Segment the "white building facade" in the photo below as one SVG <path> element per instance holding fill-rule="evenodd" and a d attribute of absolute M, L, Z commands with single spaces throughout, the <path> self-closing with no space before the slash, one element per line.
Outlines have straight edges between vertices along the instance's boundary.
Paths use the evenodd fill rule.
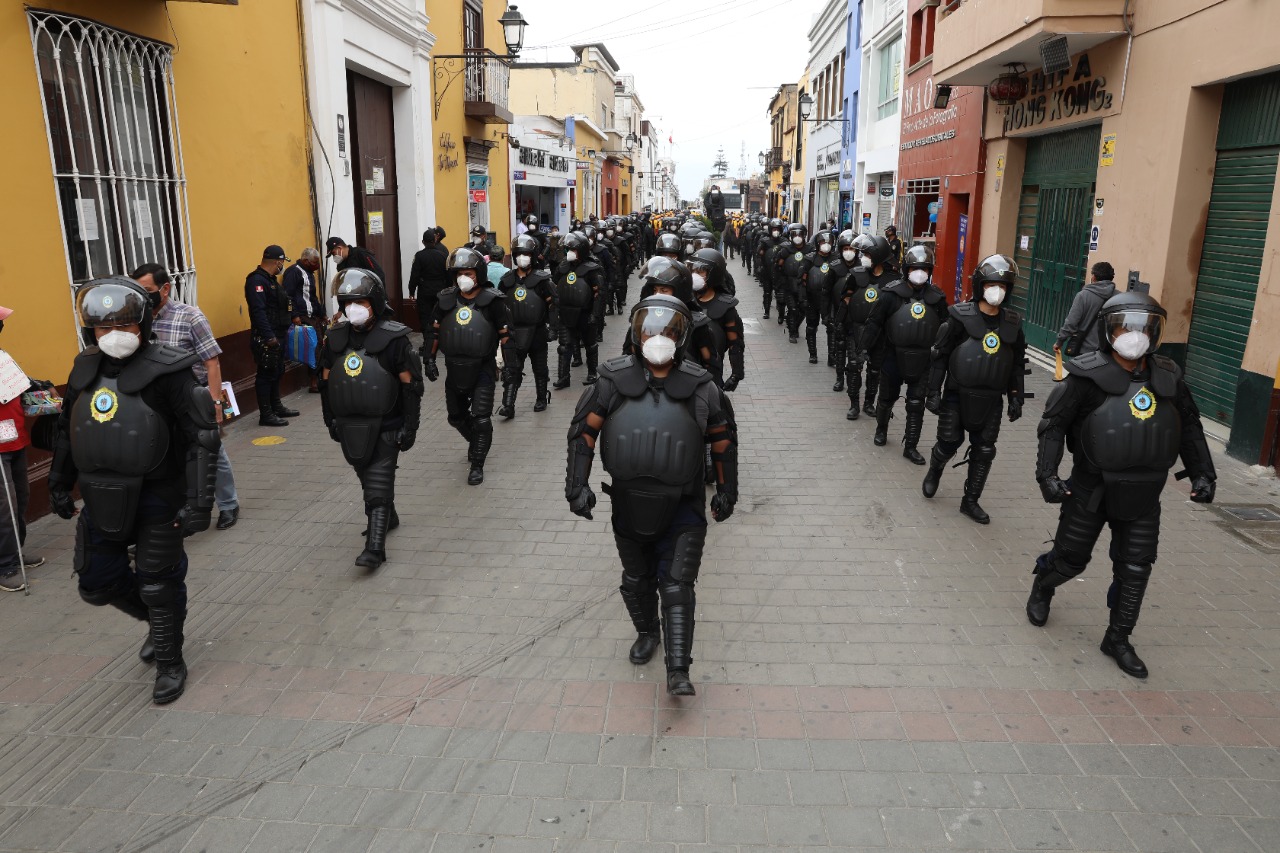
<path fill-rule="evenodd" d="M 542 231 L 558 226 L 562 233 L 567 232 L 573 215 L 570 192 L 576 185 L 575 150 L 566 135 L 564 123 L 551 117 L 536 115 L 517 115 L 509 133 L 519 143 L 519 149 L 511 153 L 512 234 L 521 233 L 517 225 L 530 213 L 537 215 Z"/>
<path fill-rule="evenodd" d="M 436 38 L 428 30 L 428 18 L 414 0 L 306 0 L 302 4 L 307 62 L 308 103 L 317 153 L 313 166 L 317 218 L 322 233 L 373 249 L 392 278 L 391 257 L 396 271 L 406 277 L 424 230 L 434 224 L 435 212 L 431 52 Z M 388 137 L 394 142 L 394 155 L 375 146 Z M 361 134 L 369 133 L 363 148 L 355 130 L 358 116 L 363 124 Z M 387 281 L 391 296 L 398 295 L 400 280 Z M 349 103 L 348 91 L 359 92 L 356 103 Z M 359 117 L 372 101 L 380 107 Z"/>
<path fill-rule="evenodd" d="M 905 0 L 866 0 L 863 4 L 860 47 L 862 68 L 857 126 L 857 157 L 854 196 L 854 228 L 864 233 L 881 234 L 885 227 L 893 223 L 896 173 L 898 161 L 901 120 L 901 93 L 904 76 Z"/>
<path fill-rule="evenodd" d="M 829 0 L 815 17 L 809 32 L 809 84 L 807 93 L 814 101 L 804 152 L 804 174 L 808 176 L 806 216 L 811 233 L 828 219 L 840 220 L 840 178 L 843 135 L 843 115 L 847 30 L 847 0 Z"/>

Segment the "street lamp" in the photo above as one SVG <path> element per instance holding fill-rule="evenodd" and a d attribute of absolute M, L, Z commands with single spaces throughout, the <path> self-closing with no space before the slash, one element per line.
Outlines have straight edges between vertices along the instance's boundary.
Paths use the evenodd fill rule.
<path fill-rule="evenodd" d="M 766 155 L 762 150 L 758 155 L 758 162 L 761 167 L 765 166 L 766 162 Z"/>
<path fill-rule="evenodd" d="M 633 150 L 639 140 L 634 133 L 629 133 L 624 142 L 626 148 L 628 152 Z"/>
<path fill-rule="evenodd" d="M 512 5 L 508 7 L 505 13 L 498 19 L 503 28 L 504 38 L 509 54 L 514 57 L 518 55 L 523 45 L 527 22 L 519 12 L 516 6 Z"/>
<path fill-rule="evenodd" d="M 807 121 L 812 113 L 814 102 L 813 98 L 806 92 L 800 97 L 799 104 L 799 114 L 802 121 Z"/>

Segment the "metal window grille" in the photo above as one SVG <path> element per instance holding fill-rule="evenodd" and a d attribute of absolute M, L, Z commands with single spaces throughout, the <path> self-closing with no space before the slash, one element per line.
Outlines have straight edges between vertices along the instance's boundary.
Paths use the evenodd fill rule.
<path fill-rule="evenodd" d="M 931 195 L 936 196 L 940 193 L 941 181 L 937 178 L 932 178 L 928 179 L 908 179 L 906 182 L 906 192 L 917 195 Z"/>
<path fill-rule="evenodd" d="M 145 262 L 161 263 L 171 272 L 175 298 L 196 305 L 196 274 L 192 258 L 187 190 L 180 140 L 170 46 L 79 17 L 30 9 L 28 16 L 40 85 L 73 291 L 79 284 L 94 278 L 125 273 Z"/>

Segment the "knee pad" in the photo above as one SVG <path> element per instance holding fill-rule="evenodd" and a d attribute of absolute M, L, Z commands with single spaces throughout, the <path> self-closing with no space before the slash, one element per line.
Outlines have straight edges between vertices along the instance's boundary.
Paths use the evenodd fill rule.
<path fill-rule="evenodd" d="M 139 593 L 143 603 L 150 607 L 162 607 L 176 602 L 181 597 L 180 582 L 170 579 L 145 581 L 139 585 Z"/>
<path fill-rule="evenodd" d="M 697 602 L 693 582 L 678 582 L 667 578 L 659 586 L 659 591 L 664 609 L 682 605 L 693 605 Z"/>
<path fill-rule="evenodd" d="M 447 420 L 448 424 L 456 429 L 464 427 L 468 424 L 469 418 L 466 414 L 461 415 L 448 415 Z"/>
<path fill-rule="evenodd" d="M 136 565 L 139 572 L 153 573 L 168 569 L 178 563 L 183 557 L 183 533 L 181 525 L 175 521 L 147 524 L 140 524 L 137 531 L 136 550 Z"/>
<path fill-rule="evenodd" d="M 118 598 L 129 593 L 133 587 L 133 581 L 129 578 L 125 578 L 113 584 L 99 589 L 89 590 L 82 586 L 78 587 L 79 595 L 84 602 L 94 606 L 104 606 L 109 605 Z"/>
<path fill-rule="evenodd" d="M 984 444 L 971 447 L 970 458 L 973 461 L 989 463 L 995 459 L 997 452 L 995 445 L 991 444 Z"/>
<path fill-rule="evenodd" d="M 908 396 L 904 405 L 905 411 L 909 414 L 919 414 L 925 412 L 925 399 L 912 397 Z"/>
<path fill-rule="evenodd" d="M 671 555 L 668 576 L 672 581 L 692 585 L 696 580 L 699 572 L 706 534 L 706 527 L 698 527 L 681 532 L 676 536 Z"/>
<path fill-rule="evenodd" d="M 1151 564 L 1145 563 L 1130 563 L 1118 562 L 1113 565 L 1113 573 L 1116 579 L 1122 582 L 1144 582 L 1150 579 L 1153 568 Z"/>
<path fill-rule="evenodd" d="M 1043 570 L 1054 572 L 1068 579 L 1073 579 L 1085 571 L 1091 555 L 1085 555 L 1083 559 L 1079 559 L 1079 555 L 1065 553 L 1055 545 L 1044 557 L 1043 561 L 1037 559 L 1037 565 Z"/>
<path fill-rule="evenodd" d="M 481 417 L 471 419 L 471 427 L 478 433 L 491 433 L 493 428 L 491 417 Z"/>

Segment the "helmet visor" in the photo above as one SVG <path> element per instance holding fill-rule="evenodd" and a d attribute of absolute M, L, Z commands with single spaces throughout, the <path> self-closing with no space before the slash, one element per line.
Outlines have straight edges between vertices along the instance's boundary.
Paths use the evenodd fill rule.
<path fill-rule="evenodd" d="M 150 308 L 148 299 L 134 287 L 121 283 L 108 281 L 99 283 L 91 282 L 81 287 L 76 294 L 76 309 L 82 328 L 105 328 L 141 325 Z"/>
<path fill-rule="evenodd" d="M 1165 318 L 1156 313 L 1142 310 L 1130 310 L 1111 314 L 1105 317 L 1105 327 L 1108 341 L 1113 345 L 1118 338 L 1126 333 L 1137 332 L 1146 335 L 1150 341 L 1148 353 L 1154 352 L 1160 345 L 1162 338 Z"/>
<path fill-rule="evenodd" d="M 683 343 L 688 332 L 688 321 L 686 315 L 672 307 L 657 305 L 637 307 L 631 319 L 633 339 L 641 345 L 649 338 L 659 335 L 669 338 L 679 346 Z"/>
<path fill-rule="evenodd" d="M 340 272 L 335 278 L 333 284 L 333 291 L 335 299 L 340 302 L 371 299 L 381 286 L 381 282 L 375 275 L 366 270 L 358 269 L 351 269 Z"/>

